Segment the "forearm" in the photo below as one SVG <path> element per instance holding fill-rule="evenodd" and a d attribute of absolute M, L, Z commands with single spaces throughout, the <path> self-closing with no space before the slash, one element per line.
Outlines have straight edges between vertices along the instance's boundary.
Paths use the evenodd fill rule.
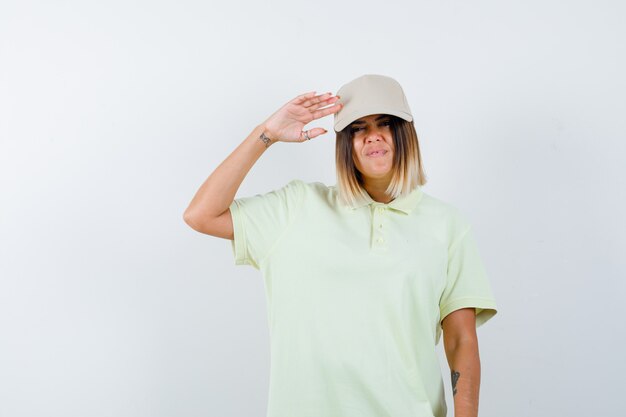
<path fill-rule="evenodd" d="M 194 223 L 202 223 L 209 219 L 217 217 L 226 211 L 234 199 L 237 191 L 246 175 L 267 148 L 265 144 L 259 137 L 265 130 L 265 125 L 257 125 L 247 138 L 211 173 L 198 190 L 184 213 L 185 220 Z"/>
<path fill-rule="evenodd" d="M 478 344 L 476 340 L 468 340 L 457 344 L 448 355 L 448 362 L 450 366 L 454 401 L 455 417 L 478 417 L 478 411 L 480 380 L 480 361 L 479 357 Z"/>

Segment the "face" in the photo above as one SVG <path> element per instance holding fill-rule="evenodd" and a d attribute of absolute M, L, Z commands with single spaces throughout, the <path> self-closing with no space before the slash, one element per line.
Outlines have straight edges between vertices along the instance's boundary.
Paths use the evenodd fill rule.
<path fill-rule="evenodd" d="M 363 117 L 351 123 L 349 128 L 353 135 L 353 148 L 355 165 L 366 181 L 378 180 L 389 181 L 391 176 L 394 151 L 395 151 L 392 133 L 390 115 L 376 114 Z"/>

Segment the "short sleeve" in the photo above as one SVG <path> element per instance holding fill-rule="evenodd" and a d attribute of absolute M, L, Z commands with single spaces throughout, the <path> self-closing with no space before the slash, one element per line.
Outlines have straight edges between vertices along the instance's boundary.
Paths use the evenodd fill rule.
<path fill-rule="evenodd" d="M 292 221 L 296 216 L 303 198 L 305 183 L 297 178 L 280 188 L 263 194 L 257 194 L 253 196 L 234 199 L 229 208 L 232 217 L 234 238 L 231 242 L 235 265 L 249 265 L 260 270 L 260 265 L 271 252 L 281 237 L 288 229 Z"/>
<path fill-rule="evenodd" d="M 447 315 L 456 310 L 463 308 L 475 307 L 476 316 L 476 327 L 481 326 L 497 313 L 497 308 L 490 284 L 475 241 L 471 229 L 468 224 L 458 238 L 450 245 L 448 253 L 448 262 L 446 284 L 439 303 L 440 313 L 440 323 Z"/>

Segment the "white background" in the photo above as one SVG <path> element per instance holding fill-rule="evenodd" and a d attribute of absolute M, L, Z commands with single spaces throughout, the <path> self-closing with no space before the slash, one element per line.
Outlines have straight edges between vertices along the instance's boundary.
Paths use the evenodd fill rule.
<path fill-rule="evenodd" d="M 625 6 L 620 1 L 464 1 L 398 2 L 266 1 L 230 2 L 172 1 L 2 1 L 0 9 L 0 417 L 43 416 L 265 416 L 270 352 L 262 275 L 251 267 L 235 267 L 229 241 L 197 233 L 184 223 L 181 215 L 202 182 L 257 125 L 290 99 L 306 91 L 332 92 L 363 73 L 391 75 L 402 84 L 414 114 L 428 180 L 423 191 L 458 206 L 471 220 L 499 308 L 498 315 L 478 330 L 482 368 L 480 416 L 623 416 L 625 334 L 621 314 L 624 297 L 626 109 Z M 271 191 L 294 178 L 335 184 L 333 116 L 306 125 L 325 127 L 329 133 L 310 142 L 273 146 L 260 158 L 239 188 L 238 197 Z M 449 415 L 453 415 L 449 370 L 440 350 Z"/>

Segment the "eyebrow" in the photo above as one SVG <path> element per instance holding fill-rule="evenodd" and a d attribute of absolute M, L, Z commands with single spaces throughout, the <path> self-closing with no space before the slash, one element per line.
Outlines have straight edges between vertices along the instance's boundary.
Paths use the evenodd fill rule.
<path fill-rule="evenodd" d="M 389 115 L 382 115 L 378 117 L 374 120 L 377 121 L 381 119 L 388 118 L 389 118 Z M 357 120 L 350 124 L 356 125 L 357 124 L 363 124 L 366 122 Z"/>

